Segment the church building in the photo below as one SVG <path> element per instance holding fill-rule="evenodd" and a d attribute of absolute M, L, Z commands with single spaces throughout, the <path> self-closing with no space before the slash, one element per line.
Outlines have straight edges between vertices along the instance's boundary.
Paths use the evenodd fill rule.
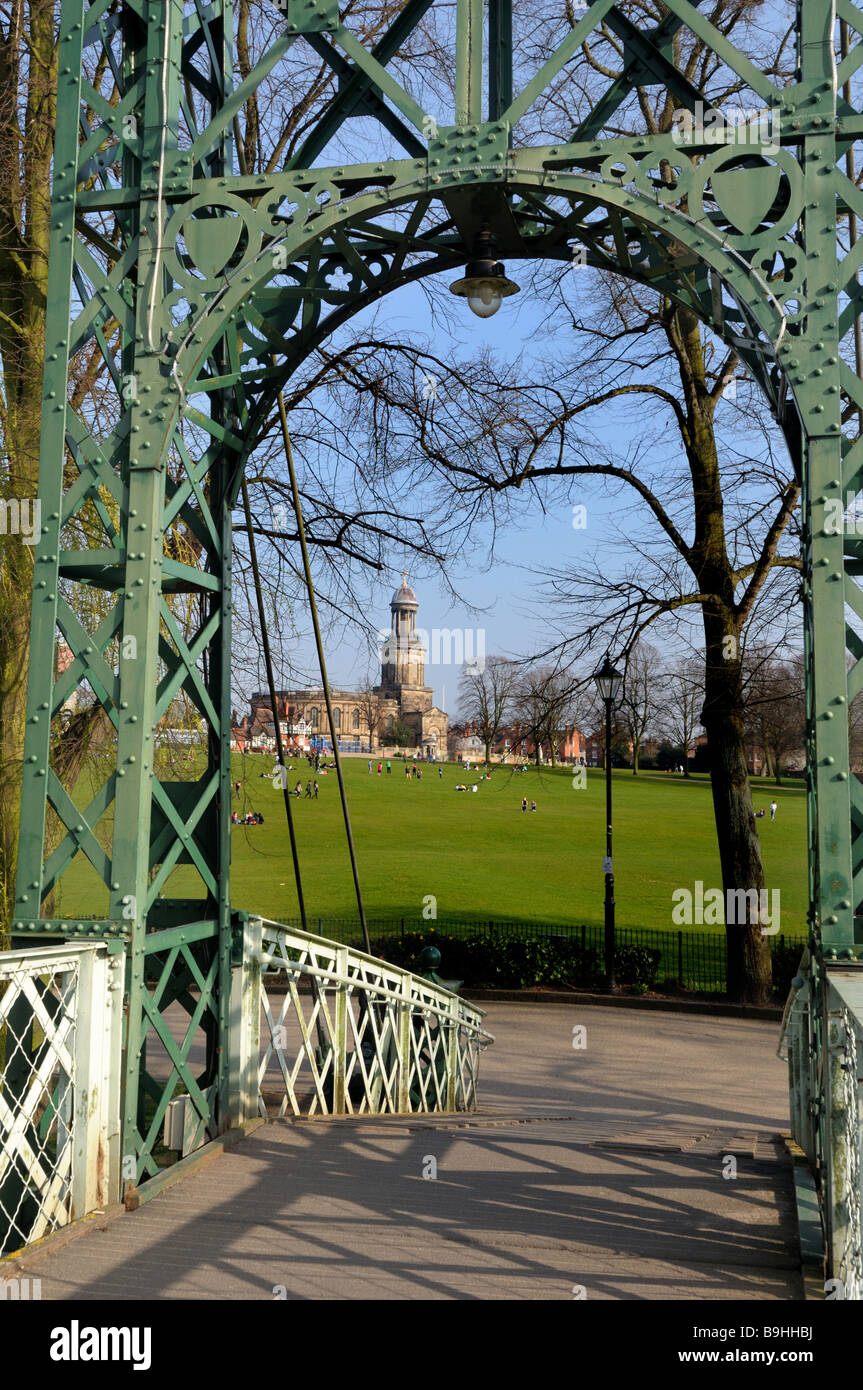
<path fill-rule="evenodd" d="M 395 725 L 399 724 L 413 733 L 413 742 L 407 746 L 419 750 L 424 758 L 447 758 L 448 715 L 433 704 L 433 689 L 424 683 L 425 643 L 416 626 L 418 601 L 404 574 L 401 586 L 391 597 L 391 630 L 382 648 L 380 683 L 368 691 L 331 689 L 334 730 L 341 751 L 378 751 L 393 745 Z M 300 690 L 276 691 L 276 702 L 284 740 L 288 748 L 322 746 L 319 740 L 332 741 L 322 687 L 312 687 Z M 251 698 L 251 713 L 241 721 L 233 720 L 232 743 L 239 748 L 274 747 L 275 735 L 269 693 L 256 691 Z"/>

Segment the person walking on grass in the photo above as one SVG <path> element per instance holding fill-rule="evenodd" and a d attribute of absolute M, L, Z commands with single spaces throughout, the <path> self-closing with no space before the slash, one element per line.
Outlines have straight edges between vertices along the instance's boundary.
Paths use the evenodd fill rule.
<path fill-rule="evenodd" d="M 443 778 L 442 777 L 442 767 L 439 767 L 438 772 L 439 770 L 439 779 Z"/>
<path fill-rule="evenodd" d="M 391 763 L 389 758 L 386 763 L 386 769 L 387 775 L 391 775 Z"/>
<path fill-rule="evenodd" d="M 319 785 L 316 779 L 314 783 L 314 799 L 318 799 L 319 791 Z"/>
<path fill-rule="evenodd" d="M 368 762 L 368 771 L 369 775 L 371 775 L 373 770 L 372 762 L 370 759 Z"/>
<path fill-rule="evenodd" d="M 769 807 L 770 811 L 770 817 L 771 821 L 775 820 L 776 812 L 778 808 L 778 803 L 774 800 L 771 802 Z"/>
<path fill-rule="evenodd" d="M 311 799 L 312 795 L 311 781 L 309 780 L 306 785 L 305 793 L 305 797 Z"/>
<path fill-rule="evenodd" d="M 528 808 L 527 805 L 527 798 L 522 798 L 521 808 L 522 812 L 526 812 Z"/>

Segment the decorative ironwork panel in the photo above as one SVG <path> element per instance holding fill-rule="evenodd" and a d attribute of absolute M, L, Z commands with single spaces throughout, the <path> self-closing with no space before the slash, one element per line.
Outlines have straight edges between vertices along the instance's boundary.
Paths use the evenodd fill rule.
<path fill-rule="evenodd" d="M 63 945 L 0 954 L 0 1255 L 10 1253 L 112 1199 L 119 1172 L 119 1078 L 123 955 L 108 956 L 103 946 Z"/>
<path fill-rule="evenodd" d="M 836 1019 L 831 1019 L 830 1026 L 835 1035 L 831 1052 L 831 1198 L 832 1274 L 840 1281 L 845 1299 L 859 1301 L 863 1296 L 863 1232 L 861 1228 L 860 1153 L 861 1130 L 860 1081 L 858 1066 L 858 1044 L 860 1040 L 860 1022 L 844 1007 Z"/>
<path fill-rule="evenodd" d="M 461 1111 L 475 1109 L 479 1051 L 493 1040 L 481 1027 L 482 1012 L 452 993 L 405 971 L 331 941 L 264 921 L 261 951 L 261 1001 L 265 1027 L 258 1072 L 260 1114 L 305 1115 Z M 284 993 L 270 993 L 276 983 Z"/>

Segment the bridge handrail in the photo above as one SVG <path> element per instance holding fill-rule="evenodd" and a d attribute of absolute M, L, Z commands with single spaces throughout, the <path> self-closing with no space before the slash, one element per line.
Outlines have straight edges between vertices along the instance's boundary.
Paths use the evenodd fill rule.
<path fill-rule="evenodd" d="M 777 1056 L 783 1061 L 788 1061 L 788 1053 L 783 1051 L 783 1047 L 789 1037 L 789 1025 L 797 998 L 801 990 L 806 988 L 809 979 L 810 969 L 810 955 L 809 948 L 807 945 L 802 952 L 797 974 L 791 982 L 784 1006 L 780 1027 L 780 1034 L 777 1049 Z"/>
<path fill-rule="evenodd" d="M 442 1011 L 448 1016 L 457 1010 L 459 1021 L 477 1028 L 488 1043 L 494 1042 L 493 1036 L 480 1028 L 480 1022 L 485 1016 L 485 1011 L 463 999 L 452 991 L 402 967 L 328 938 L 283 925 L 272 919 L 261 918 L 262 926 L 276 928 L 280 939 L 285 942 L 291 939 L 299 946 L 312 944 L 317 948 L 330 947 L 334 956 L 346 951 L 350 962 L 364 963 L 382 975 L 388 974 L 399 980 L 409 978 L 417 990 L 427 997 L 428 1011 Z M 335 982 L 353 986 L 359 982 L 355 976 L 338 976 L 332 969 L 296 962 L 292 967 L 301 973 L 330 978 Z M 375 983 L 376 993 L 389 995 L 403 1003 L 403 992 Z M 262 950 L 262 960 L 278 959 Z"/>
<path fill-rule="evenodd" d="M 245 928 L 251 937 L 244 947 L 244 957 L 256 961 L 260 981 L 259 996 L 265 1025 L 258 1050 L 255 1088 L 258 1114 L 268 1115 L 268 1068 L 275 1065 L 279 1072 L 278 1115 L 330 1115 L 471 1110 L 475 1108 L 479 1052 L 495 1039 L 480 1026 L 485 1013 L 450 990 L 406 969 L 340 943 L 264 918 L 255 918 Z M 287 976 L 283 1002 L 276 1009 L 269 993 L 272 973 Z M 311 993 L 301 996 L 296 985 L 301 978 L 310 981 Z"/>

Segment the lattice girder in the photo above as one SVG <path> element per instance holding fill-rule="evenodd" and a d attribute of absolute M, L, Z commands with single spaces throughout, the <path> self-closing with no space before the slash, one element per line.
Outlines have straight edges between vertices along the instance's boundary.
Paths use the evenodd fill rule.
<path fill-rule="evenodd" d="M 577 241 L 592 265 L 622 273 L 686 306 L 741 355 L 782 427 L 803 482 L 812 921 L 828 955 L 861 955 L 854 913 L 863 896 L 863 818 L 848 759 L 847 700 L 863 686 L 859 544 L 829 522 L 837 504 L 863 480 L 863 446 L 842 421 L 863 404 L 862 386 L 840 347 L 861 312 L 857 247 L 839 261 L 838 221 L 849 209 L 863 216 L 863 197 L 842 166 L 847 150 L 863 137 L 863 117 L 840 93 L 860 63 L 862 15 L 848 0 L 836 9 L 852 33 L 851 53 L 837 64 L 832 5 L 800 0 L 797 80 L 781 88 L 757 69 L 690 0 L 668 0 L 668 14 L 652 32 L 642 32 L 609 0 L 594 0 L 537 72 L 521 79 L 509 0 L 490 0 L 488 96 L 484 97 L 482 0 L 457 0 L 454 99 L 449 125 L 433 120 L 399 78 L 400 59 L 435 0 L 409 0 L 371 49 L 332 4 L 293 1 L 246 79 L 234 85 L 235 45 L 230 5 L 158 0 L 62 0 L 40 485 L 42 533 L 35 548 L 32 640 L 15 931 L 129 937 L 130 1059 L 154 1020 L 144 1007 L 148 931 L 210 930 L 221 964 L 212 1007 L 223 1020 L 229 965 L 231 535 L 241 471 L 271 412 L 275 395 L 311 350 L 362 308 L 421 276 L 462 265 L 481 220 L 493 220 L 504 258 L 569 261 Z M 674 63 L 673 39 L 683 32 L 698 36 L 776 118 L 775 142 L 695 130 L 683 145 L 672 134 L 608 135 L 608 123 L 644 82 L 691 110 L 703 97 Z M 234 147 L 234 117 L 293 57 L 295 45 L 309 45 L 335 76 L 297 150 L 276 169 L 250 172 Z M 531 111 L 603 21 L 624 44 L 623 67 L 567 142 L 534 144 L 524 134 Z M 82 686 L 100 703 L 116 736 L 116 763 L 86 807 L 65 790 L 51 767 L 52 723 Z M 154 761 L 159 724 L 182 693 L 206 732 L 210 767 L 196 782 L 170 783 L 158 776 Z M 45 902 L 82 852 L 106 890 L 100 917 L 60 919 Z M 79 354 L 100 353 L 115 399 L 110 411 L 73 410 L 66 387 Z M 358 115 L 364 119 L 369 161 L 334 164 L 332 144 Z M 129 1141 L 144 1164 L 148 1143 L 137 1131 L 136 1083 L 131 1059 L 126 1076 Z M 171 898 L 170 874 L 179 863 L 194 866 L 202 897 Z M 62 826 L 59 842 L 45 857 L 47 808 Z M 58 632 L 73 656 L 56 672 Z M 847 675 L 838 655 L 847 645 L 854 661 Z M 91 596 L 92 620 L 82 618 L 81 595 Z"/>

